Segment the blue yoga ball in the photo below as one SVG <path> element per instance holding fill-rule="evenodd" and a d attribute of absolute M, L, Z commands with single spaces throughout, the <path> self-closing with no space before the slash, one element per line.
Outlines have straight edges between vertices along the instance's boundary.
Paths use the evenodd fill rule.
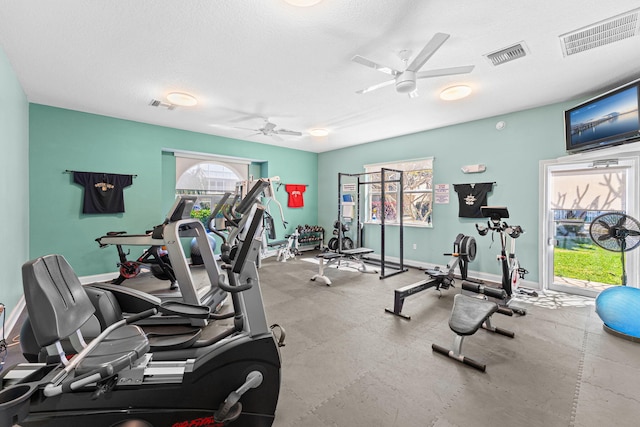
<path fill-rule="evenodd" d="M 200 249 L 198 245 L 197 239 L 194 237 L 191 242 L 190 248 L 191 252 L 191 260 L 193 265 L 202 265 L 203 262 Z M 216 245 L 216 241 L 212 234 L 208 232 L 207 236 L 212 252 L 215 251 Z"/>
<path fill-rule="evenodd" d="M 597 296 L 595 304 L 597 313 L 606 326 L 615 331 L 633 337 L 640 338 L 640 289 L 626 286 L 610 287 L 603 291 Z"/>

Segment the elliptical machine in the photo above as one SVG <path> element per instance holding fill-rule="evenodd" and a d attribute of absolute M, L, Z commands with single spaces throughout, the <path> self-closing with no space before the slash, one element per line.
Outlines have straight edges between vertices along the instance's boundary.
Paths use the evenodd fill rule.
<path fill-rule="evenodd" d="M 58 356 L 58 363 L 20 364 L 2 372 L 0 398 L 0 426 L 82 426 L 91 425 L 97 427 L 208 425 L 213 426 L 272 426 L 280 387 L 280 358 L 278 345 L 266 320 L 256 265 L 260 247 L 263 208 L 255 205 L 248 216 L 251 220 L 238 236 L 238 242 L 230 251 L 222 268 L 227 272 L 228 284 L 221 280 L 219 286 L 232 295 L 233 319 L 229 332 L 203 346 L 165 350 L 162 361 L 154 361 L 154 353 L 149 353 L 150 339 L 133 323 L 158 311 L 165 311 L 214 320 L 218 316 L 209 313 L 209 307 L 170 302 L 111 324 L 95 339 L 85 344 L 79 329 L 96 310 L 71 268 L 61 255 L 51 255 L 28 262 L 23 266 L 23 281 L 28 312 L 38 314 L 33 318 L 34 334 L 39 346 L 46 347 L 50 357 Z M 61 340 L 68 337 L 78 352 L 69 360 L 62 348 Z"/>

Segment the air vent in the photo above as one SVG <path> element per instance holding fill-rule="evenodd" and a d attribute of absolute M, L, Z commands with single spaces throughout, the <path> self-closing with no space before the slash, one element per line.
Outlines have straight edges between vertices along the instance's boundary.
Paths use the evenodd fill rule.
<path fill-rule="evenodd" d="M 565 57 L 595 48 L 613 43 L 637 35 L 639 30 L 639 16 L 640 8 L 615 16 L 606 20 L 590 25 L 560 36 L 562 50 Z"/>
<path fill-rule="evenodd" d="M 169 109 L 167 110 L 171 110 L 175 109 L 176 106 L 172 104 L 163 102 L 155 99 L 152 99 L 149 104 L 150 106 L 155 107 L 161 107 Z"/>
<path fill-rule="evenodd" d="M 527 52 L 526 46 L 521 42 L 516 44 L 485 55 L 484 56 L 495 66 L 526 56 Z"/>

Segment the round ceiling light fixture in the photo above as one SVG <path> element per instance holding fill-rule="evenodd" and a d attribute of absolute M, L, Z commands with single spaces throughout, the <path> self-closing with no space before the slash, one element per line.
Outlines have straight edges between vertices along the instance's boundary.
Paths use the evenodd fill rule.
<path fill-rule="evenodd" d="M 174 105 L 186 107 L 195 106 L 198 102 L 194 96 L 187 93 L 181 92 L 170 92 L 166 97 L 169 102 Z"/>
<path fill-rule="evenodd" d="M 452 86 L 445 89 L 440 93 L 440 98 L 447 101 L 458 100 L 466 97 L 472 92 L 471 87 L 464 85 L 455 85 L 457 86 Z"/>
<path fill-rule="evenodd" d="M 321 2 L 323 0 L 285 0 L 285 2 L 291 5 L 299 7 L 308 7 L 313 6 Z"/>
<path fill-rule="evenodd" d="M 326 129 L 322 128 L 314 128 L 309 131 L 310 135 L 314 136 L 315 137 L 326 137 L 329 133 L 330 132 Z"/>

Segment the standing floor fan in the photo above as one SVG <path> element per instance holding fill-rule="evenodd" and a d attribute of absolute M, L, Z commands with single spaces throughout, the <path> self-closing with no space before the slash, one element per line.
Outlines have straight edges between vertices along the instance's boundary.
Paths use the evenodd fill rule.
<path fill-rule="evenodd" d="M 604 323 L 605 330 L 621 337 L 640 342 L 640 288 L 627 287 L 626 264 L 625 253 L 636 248 L 640 245 L 640 223 L 635 219 L 625 214 L 616 212 L 610 212 L 599 216 L 594 219 L 589 230 L 591 238 L 596 244 L 604 249 L 615 252 L 620 252 L 622 265 L 622 286 L 613 286 L 601 292 L 596 299 L 596 311 Z"/>

